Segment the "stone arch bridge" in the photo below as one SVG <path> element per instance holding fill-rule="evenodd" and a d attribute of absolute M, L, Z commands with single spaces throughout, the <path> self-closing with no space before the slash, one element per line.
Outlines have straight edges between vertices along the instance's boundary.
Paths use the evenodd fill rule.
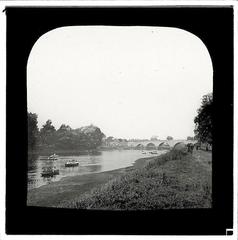
<path fill-rule="evenodd" d="M 177 143 L 182 143 L 186 144 L 190 143 L 194 144 L 198 142 L 195 140 L 154 140 L 152 141 L 148 140 L 146 141 L 129 141 L 128 143 L 128 147 L 136 149 L 156 149 L 165 148 L 170 149 L 174 147 Z"/>

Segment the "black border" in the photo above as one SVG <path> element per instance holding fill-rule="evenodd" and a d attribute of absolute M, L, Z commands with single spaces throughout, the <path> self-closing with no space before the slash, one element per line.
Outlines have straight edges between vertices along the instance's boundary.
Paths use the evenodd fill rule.
<path fill-rule="evenodd" d="M 193 7 L 189 6 L 179 7 L 125 7 L 63 7 L 59 8 L 53 7 L 6 7 L 7 25 L 7 106 L 6 167 L 6 234 L 118 234 L 181 235 L 225 235 L 227 228 L 233 228 L 233 10 L 233 6 L 219 7 Z M 43 34 L 57 27 L 74 25 L 164 26 L 180 28 L 188 31 L 199 37 L 207 47 L 212 59 L 214 71 L 214 102 L 215 110 L 214 114 L 213 175 L 213 209 L 208 209 L 143 211 L 125 212 L 73 210 L 30 207 L 26 207 L 27 179 L 27 137 L 26 72 L 27 59 L 34 43 Z"/>

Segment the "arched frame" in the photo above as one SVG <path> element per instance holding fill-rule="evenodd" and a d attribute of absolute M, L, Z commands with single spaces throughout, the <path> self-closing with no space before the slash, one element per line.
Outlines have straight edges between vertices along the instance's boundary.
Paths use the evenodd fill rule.
<path fill-rule="evenodd" d="M 198 7 L 184 6 L 182 7 L 83 7 L 54 8 L 50 7 L 44 8 L 10 7 L 6 8 L 7 24 L 7 104 L 6 173 L 6 231 L 10 234 L 141 234 L 201 234 L 205 235 L 214 234 L 224 235 L 227 228 L 232 228 L 233 170 L 233 53 L 233 7 Z M 33 46 L 39 37 L 49 31 L 59 27 L 77 25 L 101 25 L 124 26 L 160 26 L 180 28 L 192 33 L 201 39 L 206 46 L 211 57 L 214 71 L 214 85 L 213 150 L 213 205 L 212 209 L 191 209 L 125 212 L 74 210 L 27 207 L 26 203 L 27 187 L 27 108 L 26 69 L 28 57 Z M 225 152 L 222 144 L 225 138 L 226 144 Z"/>

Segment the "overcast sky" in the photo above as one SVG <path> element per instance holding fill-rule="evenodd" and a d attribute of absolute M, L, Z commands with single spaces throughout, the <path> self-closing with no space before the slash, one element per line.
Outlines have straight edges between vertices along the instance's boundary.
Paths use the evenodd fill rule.
<path fill-rule="evenodd" d="M 182 29 L 159 27 L 134 27 L 76 26 L 59 28 L 44 34 L 34 45 L 28 60 L 27 73 L 27 87 L 28 111 L 38 113 L 38 123 L 40 128 L 50 118 L 57 129 L 63 123 L 75 128 L 92 124 L 96 125 L 108 136 L 124 138 L 149 138 L 153 135 L 157 135 L 162 140 L 169 135 L 180 140 L 193 135 L 194 125 L 193 121 L 195 117 L 203 95 L 212 92 L 213 82 L 213 70 L 210 56 L 206 47 L 198 37 Z"/>

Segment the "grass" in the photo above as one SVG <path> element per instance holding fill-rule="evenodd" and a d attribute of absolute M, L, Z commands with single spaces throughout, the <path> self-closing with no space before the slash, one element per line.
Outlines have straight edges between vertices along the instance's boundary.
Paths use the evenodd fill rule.
<path fill-rule="evenodd" d="M 71 200 L 60 203 L 57 207 L 85 209 L 124 210 L 146 210 L 186 208 L 210 208 L 212 200 L 211 162 L 211 153 L 207 153 L 202 151 L 195 151 L 193 155 L 179 151 L 174 150 L 152 160 L 145 166 L 141 168 L 132 170 L 119 176 L 100 187 L 91 190 L 91 192 L 85 193 Z"/>

